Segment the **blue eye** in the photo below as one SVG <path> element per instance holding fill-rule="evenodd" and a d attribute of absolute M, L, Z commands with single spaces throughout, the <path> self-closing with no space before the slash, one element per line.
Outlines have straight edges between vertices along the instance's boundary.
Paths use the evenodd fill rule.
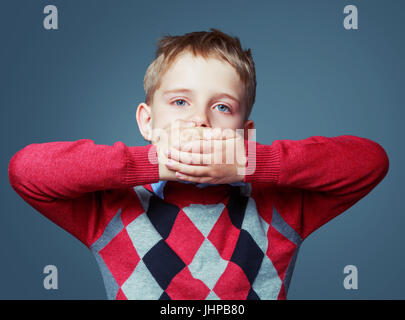
<path fill-rule="evenodd" d="M 185 103 L 188 103 L 184 100 L 182 99 L 178 99 L 173 102 L 178 106 L 183 107 L 181 106 L 185 106 Z M 178 102 L 180 101 L 183 103 L 179 104 L 176 102 Z"/>
<path fill-rule="evenodd" d="M 230 113 L 230 108 L 225 105 L 221 104 L 220 105 L 216 105 L 215 108 L 219 107 L 221 107 L 216 110 L 218 110 L 225 113 Z"/>

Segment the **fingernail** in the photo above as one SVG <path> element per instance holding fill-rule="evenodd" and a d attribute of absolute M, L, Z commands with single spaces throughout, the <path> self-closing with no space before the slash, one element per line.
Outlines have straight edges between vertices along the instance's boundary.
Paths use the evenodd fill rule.
<path fill-rule="evenodd" d="M 186 123 L 186 126 L 189 127 L 193 127 L 195 125 L 194 121 L 190 121 Z"/>
<path fill-rule="evenodd" d="M 176 176 L 179 177 L 183 177 L 183 175 L 181 173 L 177 172 L 176 171 Z"/>

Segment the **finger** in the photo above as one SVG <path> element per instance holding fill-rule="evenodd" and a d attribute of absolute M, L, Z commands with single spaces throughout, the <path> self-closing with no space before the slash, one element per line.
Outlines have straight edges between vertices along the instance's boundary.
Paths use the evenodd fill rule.
<path fill-rule="evenodd" d="M 184 128 L 191 128 L 195 126 L 195 122 L 191 121 L 184 120 L 180 119 L 175 119 L 177 120 L 171 121 L 165 126 L 163 128 L 166 132 L 170 132 L 172 135 L 177 136 L 178 136 L 180 131 Z"/>
<path fill-rule="evenodd" d="M 199 139 L 200 131 L 196 128 L 194 126 L 194 122 L 184 123 L 186 122 L 181 122 L 181 124 L 179 127 L 178 125 L 180 122 L 175 122 L 171 128 L 170 129 L 170 138 L 171 144 L 175 144 L 179 145 L 188 141 Z"/>
<path fill-rule="evenodd" d="M 156 151 L 158 152 L 158 158 L 157 156 L 158 160 L 158 163 L 161 164 L 166 165 L 170 159 L 167 157 L 166 153 L 161 150 Z"/>
<path fill-rule="evenodd" d="M 167 149 L 167 154 L 168 158 L 175 160 L 182 163 L 195 165 L 198 164 L 209 164 L 213 163 L 213 155 L 210 153 L 199 153 L 180 151 L 173 148 L 168 150 Z"/>
<path fill-rule="evenodd" d="M 231 140 L 236 138 L 237 134 L 235 130 L 227 128 L 224 129 L 220 128 L 213 128 L 194 127 L 188 128 L 176 129 L 173 133 L 171 140 L 171 146 L 176 149 L 183 151 L 193 152 L 198 153 L 208 153 L 212 152 L 214 143 L 217 149 L 219 141 L 226 142 L 227 144 L 232 142 Z"/>
<path fill-rule="evenodd" d="M 181 143 L 194 140 L 202 139 L 207 138 L 205 139 L 218 138 L 220 137 L 220 128 L 216 128 L 215 132 L 212 128 L 202 127 L 197 127 L 193 125 L 189 125 L 191 126 L 187 126 L 180 128 L 174 128 L 177 130 L 175 130 Z"/>
<path fill-rule="evenodd" d="M 238 136 L 238 132 L 236 130 L 228 128 L 226 128 L 222 130 L 222 138 L 225 139 L 232 139 L 237 137 Z"/>
<path fill-rule="evenodd" d="M 196 153 L 202 153 L 206 154 L 207 153 L 211 153 L 211 152 L 213 148 L 213 141 L 211 140 L 205 140 L 197 139 L 199 140 L 195 140 L 179 144 L 177 143 L 172 146 L 174 150 Z"/>
<path fill-rule="evenodd" d="M 178 171 L 183 174 L 197 177 L 201 177 L 205 176 L 208 177 L 210 172 L 209 167 L 201 165 L 196 165 L 184 164 L 172 159 L 168 159 L 170 160 L 166 163 L 166 165 L 169 169 L 174 171 Z"/>
<path fill-rule="evenodd" d="M 217 140 L 221 140 L 233 138 L 236 136 L 236 131 L 232 129 L 228 128 L 204 128 L 202 131 L 202 139 L 208 140 L 212 139 Z"/>
<path fill-rule="evenodd" d="M 176 119 L 174 122 L 169 124 L 169 126 L 172 125 L 177 128 L 182 127 L 194 127 L 196 125 L 194 121 L 185 120 L 181 119 Z"/>
<path fill-rule="evenodd" d="M 236 138 L 233 134 L 230 134 L 219 137 L 217 135 L 216 137 L 221 139 L 215 139 L 215 135 L 213 139 L 202 139 L 198 138 L 190 141 L 173 141 L 172 147 L 178 150 L 182 151 L 198 153 L 212 153 L 214 147 L 217 148 L 224 142 L 227 146 L 234 145 L 236 142 Z"/>
<path fill-rule="evenodd" d="M 183 174 L 179 172 L 176 172 L 176 177 L 177 177 L 181 180 L 186 181 L 198 183 L 207 183 L 209 182 L 211 178 L 209 177 L 196 177 Z"/>
<path fill-rule="evenodd" d="M 221 140 L 232 139 L 238 136 L 235 130 L 228 128 L 222 129 L 224 128 L 212 128 L 198 127 L 194 127 L 190 130 L 185 130 L 183 134 L 183 142 L 185 142 L 198 139 L 203 140 Z"/>
<path fill-rule="evenodd" d="M 214 139 L 208 140 L 197 140 L 189 142 L 184 143 L 180 145 L 174 146 L 172 150 L 176 150 L 185 152 L 205 154 L 215 154 L 216 156 L 220 153 L 227 155 L 229 152 L 229 156 L 233 157 L 236 149 L 240 144 L 238 139 L 234 138 L 232 138 L 225 140 L 218 140 Z"/>

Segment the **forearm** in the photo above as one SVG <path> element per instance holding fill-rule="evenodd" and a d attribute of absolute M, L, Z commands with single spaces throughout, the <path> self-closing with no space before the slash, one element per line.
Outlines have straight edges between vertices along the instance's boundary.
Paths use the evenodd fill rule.
<path fill-rule="evenodd" d="M 13 156 L 9 164 L 9 175 L 10 183 L 16 191 L 32 198 L 43 201 L 48 201 L 56 199 L 73 199 L 85 193 L 102 190 L 120 188 L 151 183 L 159 180 L 158 165 L 150 162 L 148 156 L 148 152 L 152 145 L 132 147 L 127 146 L 121 142 L 117 142 L 113 146 L 103 145 L 97 145 L 91 140 L 83 139 L 78 141 L 68 142 L 54 142 L 28 145 Z"/>
<path fill-rule="evenodd" d="M 328 137 L 315 136 L 300 140 L 275 140 L 272 145 L 264 145 L 255 143 L 256 152 L 248 155 L 248 167 L 255 163 L 255 169 L 252 174 L 245 176 L 245 182 L 258 181 L 280 186 L 288 186 L 307 190 L 323 192 L 340 195 L 362 190 L 366 192 L 369 188 L 373 188 L 387 174 L 389 163 L 386 152 L 380 145 L 368 139 L 347 135 Z"/>

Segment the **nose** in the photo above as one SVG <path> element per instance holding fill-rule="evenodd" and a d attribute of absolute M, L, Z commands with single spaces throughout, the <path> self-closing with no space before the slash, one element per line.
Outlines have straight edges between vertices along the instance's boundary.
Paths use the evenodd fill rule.
<path fill-rule="evenodd" d="M 206 127 L 210 126 L 208 124 L 202 121 L 199 121 L 193 120 L 196 124 L 196 126 Z"/>
<path fill-rule="evenodd" d="M 208 119 L 206 111 L 204 108 L 200 108 L 202 109 L 196 110 L 196 111 L 190 118 L 189 120 L 194 121 L 196 124 L 196 126 L 206 127 L 210 127 L 209 119 Z"/>

